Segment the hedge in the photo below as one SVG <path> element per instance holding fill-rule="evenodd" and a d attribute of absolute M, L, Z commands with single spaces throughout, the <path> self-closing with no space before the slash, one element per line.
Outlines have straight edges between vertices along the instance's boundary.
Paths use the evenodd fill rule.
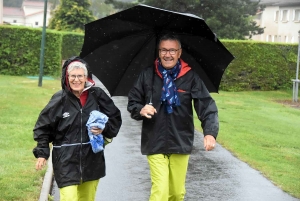
<path fill-rule="evenodd" d="M 291 89 L 292 85 L 291 79 L 295 79 L 296 68 L 297 64 L 298 44 L 272 43 L 262 42 L 231 40 L 221 40 L 224 45 L 235 57 L 224 73 L 220 86 L 220 90 L 231 91 L 254 90 L 268 90 Z M 8 75 L 39 75 L 39 67 L 40 53 L 42 30 L 34 28 L 18 27 L 4 25 L 0 27 L 0 73 Z M 44 75 L 55 76 L 60 75 L 61 71 L 61 61 L 73 56 L 79 56 L 84 39 L 83 34 L 68 32 L 62 32 L 47 30 L 46 38 L 45 53 Z"/>
<path fill-rule="evenodd" d="M 224 72 L 220 86 L 221 90 L 231 91 L 252 90 L 267 90 L 290 89 L 292 85 L 291 79 L 295 79 L 297 63 L 297 54 L 298 44 L 272 43 L 248 41 L 232 41 L 226 40 L 222 42 L 227 49 L 235 56 L 235 58 Z"/>

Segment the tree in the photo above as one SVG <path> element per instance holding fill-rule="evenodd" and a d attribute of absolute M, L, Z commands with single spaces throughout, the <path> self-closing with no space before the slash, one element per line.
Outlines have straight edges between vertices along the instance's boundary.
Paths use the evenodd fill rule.
<path fill-rule="evenodd" d="M 89 0 L 60 0 L 60 5 L 53 11 L 52 16 L 53 16 L 50 20 L 49 24 L 49 28 L 52 29 L 60 30 L 71 31 L 83 32 L 84 28 L 84 24 L 88 23 L 95 20 L 95 19 L 92 14 L 92 13 L 89 9 L 91 5 Z"/>
<path fill-rule="evenodd" d="M 263 33 L 264 29 L 259 27 L 254 20 L 254 17 L 258 9 L 264 9 L 259 7 L 259 1 L 247 0 L 159 0 L 161 1 L 153 0 L 138 0 L 138 3 L 142 3 L 147 5 L 169 10 L 186 13 L 194 14 L 204 19 L 213 32 L 216 33 L 219 38 L 228 39 L 246 39 L 246 37 L 250 38 L 254 35 Z M 107 3 L 112 3 L 115 7 L 123 10 L 125 2 L 117 2 L 114 0 L 106 0 Z M 132 6 L 135 4 L 126 4 Z"/>
<path fill-rule="evenodd" d="M 114 13 L 115 10 L 111 4 L 109 5 L 105 3 L 105 0 L 92 0 L 90 10 L 94 13 L 92 14 L 98 18 L 102 18 L 107 16 L 113 13 Z"/>

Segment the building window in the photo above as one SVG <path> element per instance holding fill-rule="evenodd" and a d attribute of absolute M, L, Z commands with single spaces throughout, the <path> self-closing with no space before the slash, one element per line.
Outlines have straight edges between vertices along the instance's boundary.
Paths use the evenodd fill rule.
<path fill-rule="evenodd" d="M 13 20 L 13 23 L 17 23 L 17 20 Z"/>
<path fill-rule="evenodd" d="M 275 11 L 274 21 L 277 22 L 278 22 L 279 18 L 279 11 Z"/>
<path fill-rule="evenodd" d="M 288 40 L 288 36 L 285 36 L 285 43 L 286 43 L 290 42 Z"/>
<path fill-rule="evenodd" d="M 267 35 L 266 38 L 266 42 L 272 42 L 273 38 L 272 35 Z"/>
<path fill-rule="evenodd" d="M 282 10 L 281 15 L 281 21 L 283 22 L 287 22 L 289 19 L 289 11 L 287 10 Z"/>
<path fill-rule="evenodd" d="M 38 24 L 38 22 L 35 22 L 36 27 Z"/>
<path fill-rule="evenodd" d="M 293 20 L 293 21 L 300 22 L 300 9 L 296 9 L 295 11 L 294 9 Z"/>

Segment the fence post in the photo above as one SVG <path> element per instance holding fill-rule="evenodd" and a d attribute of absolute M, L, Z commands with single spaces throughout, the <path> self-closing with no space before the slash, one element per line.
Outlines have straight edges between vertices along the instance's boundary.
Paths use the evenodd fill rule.
<path fill-rule="evenodd" d="M 296 79 L 294 79 L 292 80 L 293 84 L 293 102 L 298 102 L 298 89 L 300 80 L 298 78 L 299 71 L 299 67 L 300 51 L 300 29 L 298 32 L 298 54 L 297 59 L 296 74 Z"/>

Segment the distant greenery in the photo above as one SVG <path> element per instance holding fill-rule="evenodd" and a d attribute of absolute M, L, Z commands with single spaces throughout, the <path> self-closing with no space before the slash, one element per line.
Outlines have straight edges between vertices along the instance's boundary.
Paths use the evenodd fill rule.
<path fill-rule="evenodd" d="M 71 31 L 84 32 L 84 25 L 95 20 L 95 18 L 92 13 L 89 9 L 91 5 L 90 1 L 88 0 L 60 0 L 61 3 L 58 6 L 52 13 L 52 16 L 49 23 L 49 28 L 61 31 Z"/>
<path fill-rule="evenodd" d="M 267 90 L 290 89 L 292 86 L 291 78 L 295 78 L 295 71 L 297 60 L 297 44 L 275 43 L 260 42 L 236 40 L 221 40 L 225 47 L 236 57 L 225 71 L 221 81 L 220 90 L 229 91 L 258 90 Z M 0 73 L 8 75 L 35 75 L 39 74 L 39 62 L 41 34 L 41 29 L 23 27 L 5 26 L 0 26 Z M 46 44 L 45 49 L 45 57 L 44 74 L 55 76 L 60 75 L 61 71 L 60 69 L 62 60 L 69 58 L 70 56 L 79 55 L 84 41 L 84 33 L 78 33 L 47 30 Z"/>
<path fill-rule="evenodd" d="M 122 10 L 135 5 L 138 3 L 142 3 L 151 6 L 173 11 L 184 13 L 190 13 L 198 16 L 204 19 L 214 33 L 216 33 L 219 38 L 224 39 L 237 39 L 242 40 L 248 38 L 250 38 L 254 35 L 261 34 L 264 32 L 264 28 L 260 28 L 257 24 L 254 18 L 258 9 L 262 10 L 264 6 L 259 5 L 259 1 L 247 0 L 166 0 L 162 1 L 154 0 L 138 0 L 131 3 L 127 3 L 116 0 L 107 0 L 104 2 L 114 5 L 118 9 Z"/>

